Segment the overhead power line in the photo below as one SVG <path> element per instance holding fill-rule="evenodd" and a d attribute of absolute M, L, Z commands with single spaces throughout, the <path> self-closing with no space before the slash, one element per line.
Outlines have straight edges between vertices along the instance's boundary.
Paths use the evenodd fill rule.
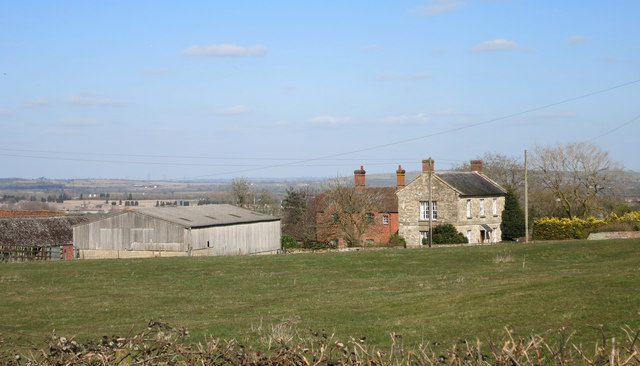
<path fill-rule="evenodd" d="M 497 122 L 503 120 L 523 115 L 579 100 L 608 92 L 635 84 L 640 83 L 640 79 L 631 81 L 591 92 L 559 101 L 521 111 L 490 119 L 440 131 L 420 136 L 392 142 L 339 153 L 321 156 L 316 158 L 304 159 L 299 160 L 293 163 L 286 163 L 264 166 L 259 168 L 238 170 L 221 173 L 192 177 L 192 179 L 203 178 L 215 176 L 235 174 L 282 167 L 319 160 L 323 160 L 348 155 L 374 150 L 421 140 L 450 133 L 468 129 Z"/>

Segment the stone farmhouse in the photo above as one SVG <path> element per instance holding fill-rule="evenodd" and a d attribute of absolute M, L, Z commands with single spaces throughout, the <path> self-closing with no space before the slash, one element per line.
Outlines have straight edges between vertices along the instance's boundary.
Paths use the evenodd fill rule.
<path fill-rule="evenodd" d="M 431 216 L 432 227 L 441 224 L 452 224 L 457 230 L 465 235 L 469 243 L 494 243 L 501 240 L 500 224 L 502 220 L 501 216 L 504 209 L 506 191 L 496 183 L 482 174 L 482 160 L 471 160 L 471 171 L 467 172 L 456 171 L 446 172 L 435 172 L 433 168 L 433 160 L 429 159 L 422 162 L 422 172 L 418 177 L 397 191 L 398 205 L 399 234 L 405 238 L 408 246 L 418 246 L 422 244 L 424 238 L 428 238 L 429 226 L 429 216 Z M 431 174 L 431 187 L 429 187 L 429 178 Z M 429 200 L 429 192 L 431 188 L 431 200 Z"/>

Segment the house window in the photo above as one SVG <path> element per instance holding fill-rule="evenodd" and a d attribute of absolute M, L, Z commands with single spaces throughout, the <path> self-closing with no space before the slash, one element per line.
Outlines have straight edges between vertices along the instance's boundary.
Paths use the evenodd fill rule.
<path fill-rule="evenodd" d="M 366 246 L 369 247 L 373 247 L 375 245 L 375 241 L 372 239 L 366 239 Z"/>
<path fill-rule="evenodd" d="M 339 224 L 340 220 L 339 214 L 337 213 L 332 213 L 331 215 L 330 222 L 332 225 L 336 225 Z"/>
<path fill-rule="evenodd" d="M 375 217 L 374 213 L 369 212 L 365 214 L 367 215 L 366 216 L 367 224 L 371 224 L 370 225 L 374 223 L 374 217 Z"/>
<path fill-rule="evenodd" d="M 485 216 L 484 205 L 484 199 L 480 199 L 480 216 L 483 217 Z"/>
<path fill-rule="evenodd" d="M 429 205 L 429 201 L 421 201 L 420 204 L 420 220 L 429 220 L 429 213 L 430 209 Z M 431 216 L 432 220 L 436 220 L 437 218 L 437 201 L 432 201 L 433 211 Z"/>
<path fill-rule="evenodd" d="M 467 230 L 466 234 L 468 242 L 469 243 L 471 243 L 471 230 Z"/>
<path fill-rule="evenodd" d="M 388 225 L 389 223 L 389 216 L 387 215 L 383 215 L 382 219 L 383 225 Z"/>
<path fill-rule="evenodd" d="M 428 233 L 430 233 L 427 231 L 420 231 L 420 244 L 424 245 L 428 245 L 428 237 L 429 237 Z"/>
<path fill-rule="evenodd" d="M 471 218 L 471 201 L 469 198 L 466 202 L 466 212 L 467 218 Z"/>
<path fill-rule="evenodd" d="M 493 198 L 493 215 L 496 216 L 497 216 L 497 198 Z"/>

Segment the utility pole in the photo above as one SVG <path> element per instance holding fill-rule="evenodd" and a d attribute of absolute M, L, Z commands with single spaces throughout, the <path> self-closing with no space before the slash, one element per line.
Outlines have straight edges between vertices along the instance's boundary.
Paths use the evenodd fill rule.
<path fill-rule="evenodd" d="M 433 160 L 430 156 L 429 161 L 429 174 L 428 178 L 429 182 L 429 200 L 428 204 L 429 226 L 429 238 L 428 240 L 430 249 L 432 246 L 432 224 L 433 212 L 432 189 L 432 184 L 433 164 Z"/>
<path fill-rule="evenodd" d="M 525 180 L 525 233 L 525 243 L 528 243 L 529 237 L 528 211 L 528 169 L 527 154 L 527 150 L 525 150 L 524 153 L 524 158 Z"/>

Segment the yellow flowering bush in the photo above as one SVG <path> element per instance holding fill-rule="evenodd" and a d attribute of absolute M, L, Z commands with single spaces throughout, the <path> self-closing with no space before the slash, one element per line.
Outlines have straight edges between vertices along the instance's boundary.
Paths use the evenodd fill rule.
<path fill-rule="evenodd" d="M 548 217 L 544 217 L 535 221 L 533 228 L 533 239 L 538 240 L 580 239 L 586 238 L 591 231 L 599 226 L 604 224 L 606 221 L 590 217 L 587 219 L 574 218 L 572 219 L 566 218 Z"/>
<path fill-rule="evenodd" d="M 621 216 L 617 216 L 614 212 L 604 219 L 598 219 L 591 217 L 585 219 L 575 218 L 571 219 L 567 218 L 548 217 L 544 217 L 535 221 L 533 227 L 533 239 L 538 240 L 582 239 L 585 239 L 591 232 L 595 232 L 598 228 L 608 224 L 623 223 L 631 223 L 640 224 L 640 211 L 636 211 L 626 213 Z"/>

